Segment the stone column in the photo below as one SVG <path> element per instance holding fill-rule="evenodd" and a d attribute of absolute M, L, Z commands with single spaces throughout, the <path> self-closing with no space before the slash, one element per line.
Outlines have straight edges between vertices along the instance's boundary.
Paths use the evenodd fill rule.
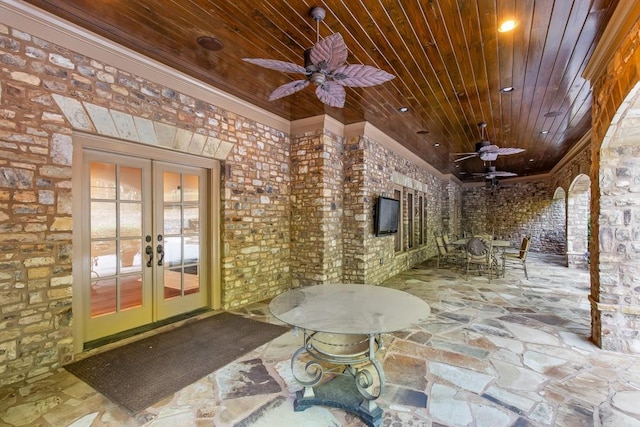
<path fill-rule="evenodd" d="M 588 244 L 588 232 L 590 213 L 590 197 L 589 188 L 578 191 L 570 190 L 568 199 L 567 216 L 567 263 L 569 268 L 586 268 L 588 265 L 588 255 L 589 251 Z"/>
<path fill-rule="evenodd" d="M 292 283 L 294 287 L 328 283 L 336 283 L 342 281 L 342 190 L 343 173 L 342 162 L 342 137 L 324 129 L 318 129 L 299 134 L 292 135 L 291 162 L 292 166 L 291 175 L 291 267 Z"/>

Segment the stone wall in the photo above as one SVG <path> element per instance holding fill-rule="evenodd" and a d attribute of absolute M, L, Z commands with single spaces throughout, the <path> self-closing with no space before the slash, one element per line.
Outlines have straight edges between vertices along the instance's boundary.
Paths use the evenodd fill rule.
<path fill-rule="evenodd" d="M 356 141 L 351 141 L 347 150 L 352 159 L 361 159 L 364 164 L 358 165 L 352 160 L 353 169 L 360 169 L 364 171 L 361 177 L 363 181 L 364 194 L 361 214 L 370 219 L 367 223 L 372 224 L 374 205 L 379 195 L 394 197 L 394 189 L 402 188 L 404 196 L 402 202 L 403 219 L 402 224 L 403 229 L 401 246 L 403 251 L 395 252 L 394 236 L 376 237 L 371 224 L 366 231 L 364 242 L 365 255 L 363 260 L 364 268 L 364 283 L 377 284 L 394 275 L 436 254 L 435 242 L 432 237 L 435 232 L 441 233 L 444 227 L 442 211 L 449 208 L 443 206 L 448 186 L 445 181 L 392 152 L 370 137 L 363 137 Z M 407 195 L 408 191 L 413 194 L 415 207 L 420 196 L 423 198 L 425 216 L 422 245 L 414 229 L 414 247 L 409 249 Z M 357 153 L 362 150 L 362 155 Z"/>
<path fill-rule="evenodd" d="M 17 382 L 43 374 L 72 359 L 72 283 L 71 258 L 72 220 L 71 216 L 72 130 L 79 127 L 88 132 L 100 133 L 99 124 L 87 116 L 77 117 L 64 110 L 61 105 L 75 104 L 78 112 L 94 105 L 96 111 L 117 113 L 139 123 L 154 123 L 173 130 L 173 138 L 165 148 L 192 153 L 196 150 L 204 156 L 215 150 L 204 142 L 211 138 L 218 147 L 225 144 L 233 148 L 227 158 L 223 197 L 222 229 L 223 247 L 223 306 L 230 307 L 264 299 L 290 287 L 289 258 L 289 143 L 287 135 L 219 108 L 20 31 L 0 24 L 0 57 L 2 79 L 0 85 L 0 260 L 0 309 L 2 316 L 0 335 L 0 385 Z"/>
<path fill-rule="evenodd" d="M 468 232 L 473 231 L 477 233 L 487 232 L 491 233 L 499 239 L 509 240 L 513 246 L 519 246 L 524 235 L 531 234 L 532 238 L 530 251 L 537 252 L 564 254 L 565 219 L 563 207 L 553 200 L 554 187 L 547 180 L 543 181 L 506 183 L 493 189 L 488 187 L 479 186 L 475 187 L 467 187 L 463 188 L 462 208 L 463 214 L 462 229 Z"/>
<path fill-rule="evenodd" d="M 223 183 L 222 240 L 222 308 L 227 309 L 272 297 L 291 287 L 290 258 L 290 166 L 289 139 L 283 133 L 209 105 L 209 110 L 216 111 L 217 120 L 209 122 L 217 128 L 208 132 L 225 133 L 236 145 L 224 162 L 228 175 Z"/>
<path fill-rule="evenodd" d="M 640 353 L 640 235 L 638 231 L 640 220 L 640 149 L 638 83 L 640 79 L 640 22 L 636 20 L 599 76 L 592 82 L 594 101 L 592 116 L 593 124 L 591 182 L 591 283 L 592 340 L 604 349 L 634 353 Z"/>

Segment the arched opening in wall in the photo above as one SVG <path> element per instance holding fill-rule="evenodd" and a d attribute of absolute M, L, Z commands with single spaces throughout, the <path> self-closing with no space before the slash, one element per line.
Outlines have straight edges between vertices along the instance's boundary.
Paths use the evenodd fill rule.
<path fill-rule="evenodd" d="M 553 234 L 547 234 L 548 244 L 554 246 L 549 248 L 553 253 L 562 254 L 566 254 L 566 227 L 567 221 L 566 206 L 567 202 L 566 193 L 562 187 L 558 187 L 554 193 L 551 205 L 550 210 L 554 223 L 559 224 L 564 224 L 564 227 L 560 228 L 554 228 Z M 565 258 L 565 266 L 567 265 L 567 261 Z"/>
<path fill-rule="evenodd" d="M 562 187 L 558 187 L 555 191 L 553 196 L 553 200 L 560 200 L 564 201 L 566 196 L 566 192 L 565 191 Z"/>
<path fill-rule="evenodd" d="M 637 227 L 640 222 L 640 193 L 638 192 L 640 180 L 640 83 L 636 83 L 618 109 L 612 120 L 601 145 L 598 183 L 599 208 L 597 226 L 597 245 L 596 264 L 592 270 L 592 275 L 597 274 L 597 285 L 591 290 L 592 297 L 596 296 L 598 314 L 595 316 L 596 322 L 592 322 L 592 337 L 603 349 L 636 354 L 640 353 L 640 332 L 638 328 L 638 315 L 640 296 L 640 259 L 638 255 L 640 244 L 640 234 Z M 604 307 L 599 304 L 606 302 Z M 599 318 L 602 324 L 597 324 Z"/>
<path fill-rule="evenodd" d="M 574 179 L 569 188 L 567 200 L 566 244 L 567 266 L 571 268 L 588 268 L 590 259 L 589 252 L 590 224 L 590 190 L 591 182 L 590 177 L 584 174 L 580 174 Z"/>

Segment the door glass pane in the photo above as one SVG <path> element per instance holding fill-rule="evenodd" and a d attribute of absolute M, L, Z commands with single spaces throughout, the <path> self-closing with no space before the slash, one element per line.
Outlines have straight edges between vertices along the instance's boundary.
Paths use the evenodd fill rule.
<path fill-rule="evenodd" d="M 182 264 L 182 237 L 166 237 L 164 240 L 164 250 L 165 254 L 164 261 L 164 265 L 168 267 L 173 267 L 178 266 Z"/>
<path fill-rule="evenodd" d="M 184 247 L 183 251 L 184 257 L 184 275 L 183 279 L 184 285 L 184 293 L 185 295 L 199 292 L 199 269 L 200 251 L 199 236 L 192 236 L 184 239 Z"/>
<path fill-rule="evenodd" d="M 93 199 L 116 199 L 116 169 L 114 164 L 109 164 L 97 162 L 90 162 L 90 197 Z"/>
<path fill-rule="evenodd" d="M 116 238 L 116 202 L 91 202 L 90 206 L 91 238 Z"/>
<path fill-rule="evenodd" d="M 164 235 L 175 235 L 181 233 L 181 218 L 182 210 L 180 205 L 164 205 Z"/>
<path fill-rule="evenodd" d="M 184 238 L 184 248 L 183 252 L 184 256 L 184 264 L 197 264 L 199 261 L 200 253 L 199 236 L 192 236 Z"/>
<path fill-rule="evenodd" d="M 199 177 L 195 175 L 183 175 L 183 202 L 197 202 L 199 199 Z"/>
<path fill-rule="evenodd" d="M 91 316 L 94 317 L 116 312 L 117 306 L 117 281 L 114 277 L 109 279 L 91 280 Z"/>
<path fill-rule="evenodd" d="M 142 173 L 141 169 L 121 166 L 120 169 L 120 178 L 119 182 L 120 196 L 121 200 L 141 201 L 142 197 Z"/>
<path fill-rule="evenodd" d="M 184 214 L 183 225 L 185 234 L 195 234 L 199 233 L 199 207 L 195 206 L 191 207 L 187 206 L 184 209 Z"/>
<path fill-rule="evenodd" d="M 173 268 L 169 268 L 165 267 L 164 272 L 164 298 L 168 299 L 181 296 L 182 294 L 182 267 Z"/>
<path fill-rule="evenodd" d="M 117 274 L 116 273 L 116 240 L 106 241 L 95 240 L 91 242 L 91 261 L 90 259 L 91 264 L 90 268 L 92 279 L 97 278 L 103 278 Z"/>
<path fill-rule="evenodd" d="M 142 203 L 120 203 L 120 237 L 140 237 L 142 234 Z"/>
<path fill-rule="evenodd" d="M 192 265 L 184 267 L 184 293 L 185 295 L 197 293 L 199 292 L 199 270 L 198 265 Z"/>
<path fill-rule="evenodd" d="M 164 172 L 163 175 L 163 183 L 164 187 L 163 196 L 164 202 L 181 202 L 181 189 L 180 174 L 176 173 Z"/>
<path fill-rule="evenodd" d="M 142 306 L 142 295 L 143 287 L 142 276 L 140 274 L 136 275 L 126 276 L 121 279 L 120 309 L 123 310 Z"/>
<path fill-rule="evenodd" d="M 134 271 L 141 271 L 142 261 L 142 239 L 123 239 L 120 243 L 120 257 L 121 273 L 128 273 Z"/>

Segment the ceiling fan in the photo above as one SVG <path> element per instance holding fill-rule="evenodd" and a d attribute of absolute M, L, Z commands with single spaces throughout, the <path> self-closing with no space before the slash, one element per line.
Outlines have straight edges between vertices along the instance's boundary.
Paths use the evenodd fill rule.
<path fill-rule="evenodd" d="M 476 144 L 476 152 L 458 153 L 454 153 L 455 156 L 463 156 L 454 160 L 454 163 L 478 156 L 482 161 L 489 162 L 497 160 L 498 155 L 506 155 L 517 154 L 526 150 L 519 148 L 502 148 L 492 144 L 486 139 L 485 130 L 487 125 L 486 122 L 479 122 L 478 126 L 481 132 L 481 141 Z"/>
<path fill-rule="evenodd" d="M 349 65 L 345 64 L 348 54 L 347 47 L 340 33 L 335 33 L 321 40 L 319 38 L 319 22 L 323 20 L 326 14 L 325 10 L 320 7 L 315 7 L 310 10 L 310 15 L 316 22 L 317 41 L 315 45 L 304 52 L 304 66 L 284 61 L 258 58 L 242 58 L 247 62 L 267 68 L 290 73 L 305 74 L 305 79 L 297 80 L 285 84 L 275 89 L 269 96 L 269 102 L 295 93 L 305 88 L 312 82 L 316 87 L 316 94 L 321 101 L 329 106 L 341 108 L 344 106 L 346 94 L 344 86 L 357 87 L 368 87 L 383 83 L 394 78 L 395 76 L 383 70 L 368 65 Z"/>
<path fill-rule="evenodd" d="M 473 173 L 473 176 L 478 177 L 482 177 L 487 180 L 493 180 L 493 179 L 509 177 L 517 176 L 517 174 L 515 173 L 503 171 L 498 171 L 495 166 L 485 166 L 485 172 L 481 173 Z"/>

